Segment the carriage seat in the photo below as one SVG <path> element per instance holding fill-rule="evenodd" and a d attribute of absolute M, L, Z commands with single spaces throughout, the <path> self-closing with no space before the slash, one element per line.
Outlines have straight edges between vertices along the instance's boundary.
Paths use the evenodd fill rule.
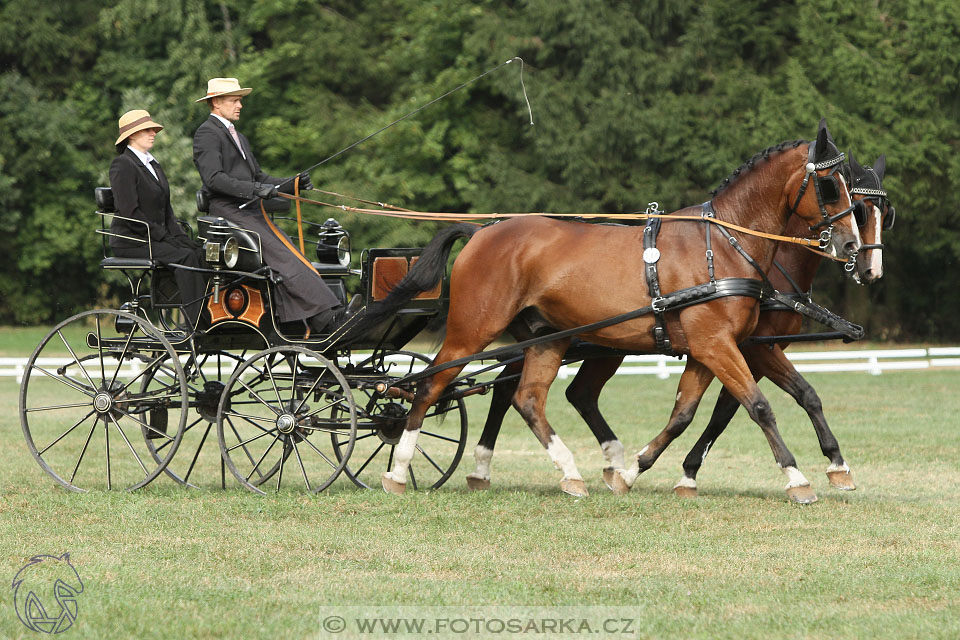
<path fill-rule="evenodd" d="M 146 270 L 153 269 L 156 265 L 155 261 L 149 259 L 137 258 L 128 258 L 105 256 L 100 264 L 101 268 L 119 270 L 132 269 L 136 270 L 139 269 Z M 111 187 L 96 187 L 94 191 L 95 195 L 95 200 L 98 212 L 108 214 L 116 213 L 116 209 Z M 100 231 L 106 236 L 108 231 L 105 227 Z M 104 248 L 106 254 L 107 243 L 105 241 Z"/>

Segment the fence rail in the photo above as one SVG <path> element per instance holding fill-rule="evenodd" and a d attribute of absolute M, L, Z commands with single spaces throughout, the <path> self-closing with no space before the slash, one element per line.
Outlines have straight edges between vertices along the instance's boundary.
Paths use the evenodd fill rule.
<path fill-rule="evenodd" d="M 933 368 L 960 367 L 960 347 L 932 347 L 933 348 L 826 351 L 811 352 L 805 351 L 787 352 L 787 356 L 801 373 L 810 372 L 863 372 L 875 375 L 891 370 L 924 370 Z M 655 375 L 661 379 L 683 372 L 685 358 L 678 359 L 660 355 L 626 356 L 616 375 Z M 19 385 L 29 358 L 0 358 L 0 378 L 13 378 Z M 118 378 L 130 378 L 142 372 L 143 364 L 135 359 L 126 362 L 120 367 Z M 48 370 L 72 363 L 71 357 L 39 358 L 36 364 Z M 575 375 L 579 367 L 579 363 L 562 366 L 557 377 L 564 379 Z M 464 368 L 466 372 L 475 371 L 486 365 L 475 363 Z M 359 360 L 367 357 L 362 354 L 355 354 L 354 358 Z M 424 367 L 415 367 L 415 372 Z"/>

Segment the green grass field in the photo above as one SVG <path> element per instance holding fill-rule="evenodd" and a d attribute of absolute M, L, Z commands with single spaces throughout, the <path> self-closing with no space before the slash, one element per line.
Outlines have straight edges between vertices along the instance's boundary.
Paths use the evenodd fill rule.
<path fill-rule="evenodd" d="M 162 477 L 142 491 L 71 494 L 56 487 L 27 452 L 17 415 L 18 389 L 12 378 L 0 378 L 0 454 L 5 464 L 0 480 L 0 538 L 7 585 L 32 555 L 69 553 L 84 585 L 76 623 L 62 638 L 321 638 L 322 617 L 351 605 L 628 606 L 639 638 L 960 638 L 960 428 L 960 370 L 882 374 L 810 374 L 860 488 L 851 494 L 831 490 L 823 473 L 826 464 L 805 414 L 780 391 L 765 383 L 783 435 L 821 500 L 804 507 L 786 502 L 782 476 L 758 428 L 740 415 L 712 450 L 699 477 L 700 499 L 677 500 L 670 490 L 680 475 L 680 461 L 705 424 L 717 390 L 713 385 L 691 427 L 624 498 L 608 494 L 599 477 L 603 459 L 591 435 L 562 397 L 563 381 L 555 383 L 547 415 L 575 456 L 592 495 L 579 501 L 559 493 L 559 473 L 516 414 L 510 413 L 493 461 L 493 489 L 487 493 L 468 493 L 463 476 L 472 469 L 472 451 L 485 414 L 487 396 L 468 399 L 472 426 L 464 462 L 445 487 L 398 497 L 356 489 L 343 478 L 319 496 L 290 492 L 261 498 L 241 489 L 189 491 Z M 601 404 L 630 452 L 636 451 L 666 423 L 678 377 L 624 376 L 611 382 Z M 18 621 L 10 589 L 0 608 L 1 637 L 36 637 Z M 22 355 L 43 334 L 18 339 L 3 355 Z"/>

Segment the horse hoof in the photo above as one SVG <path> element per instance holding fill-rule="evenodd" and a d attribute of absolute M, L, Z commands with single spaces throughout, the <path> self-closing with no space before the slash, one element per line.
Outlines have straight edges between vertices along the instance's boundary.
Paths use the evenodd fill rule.
<path fill-rule="evenodd" d="M 609 489 L 616 495 L 623 495 L 628 494 L 631 488 L 626 482 L 620 473 L 618 473 L 615 469 L 609 468 L 611 472 L 610 474 L 607 473 L 607 469 L 604 469 L 604 481 Z"/>
<path fill-rule="evenodd" d="M 405 491 L 405 483 L 399 483 L 392 479 L 389 472 L 384 472 L 381 477 L 381 482 L 383 490 L 388 494 L 403 495 Z"/>
<path fill-rule="evenodd" d="M 852 475 L 849 470 L 839 471 L 828 471 L 826 474 L 832 487 L 841 490 L 848 491 L 852 491 L 857 488 Z"/>
<path fill-rule="evenodd" d="M 614 467 L 605 467 L 602 471 L 602 475 L 604 484 L 612 491 L 614 490 L 614 477 L 616 474 Z"/>
<path fill-rule="evenodd" d="M 696 487 L 692 487 L 676 485 L 673 489 L 675 495 L 680 498 L 698 498 L 698 492 Z"/>
<path fill-rule="evenodd" d="M 799 504 L 809 504 L 817 501 L 817 497 L 810 485 L 802 485 L 804 486 L 799 486 L 787 488 L 786 491 L 788 498 L 792 501 Z"/>
<path fill-rule="evenodd" d="M 491 484 L 490 480 L 485 478 L 475 477 L 468 475 L 466 479 L 469 491 L 485 491 L 490 489 Z"/>
<path fill-rule="evenodd" d="M 565 493 L 575 497 L 586 497 L 589 495 L 583 480 L 573 479 L 565 479 L 561 481 L 560 486 L 561 490 Z"/>

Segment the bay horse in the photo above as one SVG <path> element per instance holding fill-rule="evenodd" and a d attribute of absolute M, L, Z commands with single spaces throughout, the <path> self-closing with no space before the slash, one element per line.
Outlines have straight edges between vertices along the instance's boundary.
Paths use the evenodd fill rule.
<path fill-rule="evenodd" d="M 709 381 L 716 375 L 733 394 L 766 435 L 777 463 L 790 480 L 788 492 L 810 487 L 781 438 L 772 412 L 736 345 L 752 333 L 758 317 L 757 297 L 739 293 L 667 310 L 645 287 L 645 266 L 665 255 L 658 274 L 662 291 L 680 293 L 702 284 L 707 276 L 758 284 L 772 264 L 776 244 L 761 234 L 782 234 L 792 213 L 802 218 L 812 230 L 827 227 L 820 237 L 826 252 L 842 259 L 855 257 L 861 244 L 845 182 L 839 170 L 842 159 L 822 120 L 815 142 L 794 141 L 768 148 L 736 171 L 710 203 L 715 220 L 751 230 L 723 234 L 709 218 L 663 225 L 655 252 L 643 248 L 645 230 L 562 221 L 540 216 L 518 217 L 475 231 L 462 228 L 441 232 L 424 251 L 424 256 L 447 252 L 458 236 L 471 236 L 452 267 L 445 341 L 432 364 L 459 363 L 420 380 L 395 454 L 393 468 L 380 477 L 385 491 L 402 494 L 424 415 L 464 365 L 458 360 L 482 350 L 505 331 L 517 332 L 515 320 L 522 311 L 533 310 L 550 328 L 575 329 L 628 312 L 661 307 L 675 351 L 688 355 L 688 365 L 680 381 L 676 405 L 665 433 L 669 436 L 687 425 Z M 524 350 L 524 369 L 512 402 L 563 475 L 560 485 L 563 491 L 579 497 L 588 494 L 572 455 L 545 419 L 545 399 L 570 341 L 569 337 L 533 345 Z M 581 333 L 582 337 L 598 345 L 633 351 L 653 351 L 657 345 L 654 316 L 645 315 Z M 383 303 L 369 309 L 363 325 L 385 322 L 400 305 L 440 280 L 445 260 L 421 258 Z M 669 442 L 665 437 L 641 453 L 650 463 Z M 704 208 L 691 207 L 676 213 L 707 216 Z"/>
<path fill-rule="evenodd" d="M 812 422 L 823 453 L 830 461 L 826 474 L 831 485 L 840 490 L 852 490 L 856 488 L 851 471 L 822 412 L 822 404 L 816 392 L 782 353 L 789 343 L 765 345 L 755 343 L 742 345 L 741 350 L 756 380 L 766 377 L 793 397 L 807 412 Z M 864 202 L 857 210 L 857 221 L 862 237 L 873 242 L 862 245 L 856 259 L 856 270 L 852 275 L 856 281 L 869 284 L 881 278 L 883 274 L 881 232 L 892 227 L 895 213 L 882 186 L 886 158 L 882 155 L 872 168 L 860 166 L 850 153 L 851 192 L 854 203 Z M 566 397 L 583 418 L 597 439 L 605 460 L 604 481 L 610 488 L 622 493 L 629 489 L 613 477 L 615 470 L 624 468 L 624 448 L 600 412 L 598 400 L 603 387 L 616 372 L 623 360 L 621 355 L 586 358 L 566 390 Z M 466 476 L 470 490 L 484 490 L 490 488 L 490 462 L 496 441 L 523 365 L 518 361 L 506 366 L 495 384 L 487 419 L 475 450 L 476 469 Z M 806 296 L 822 257 L 793 244 L 781 244 L 777 250 L 773 269 L 767 275 L 777 290 L 796 297 Z M 724 389 L 719 397 L 708 427 L 684 461 L 684 476 L 673 489 L 680 497 L 696 496 L 696 475 L 708 452 L 739 407 L 739 403 Z M 761 302 L 759 321 L 752 337 L 795 335 L 801 330 L 802 316 L 791 308 Z M 793 216 L 784 231 L 788 235 L 804 234 L 806 224 Z"/>

